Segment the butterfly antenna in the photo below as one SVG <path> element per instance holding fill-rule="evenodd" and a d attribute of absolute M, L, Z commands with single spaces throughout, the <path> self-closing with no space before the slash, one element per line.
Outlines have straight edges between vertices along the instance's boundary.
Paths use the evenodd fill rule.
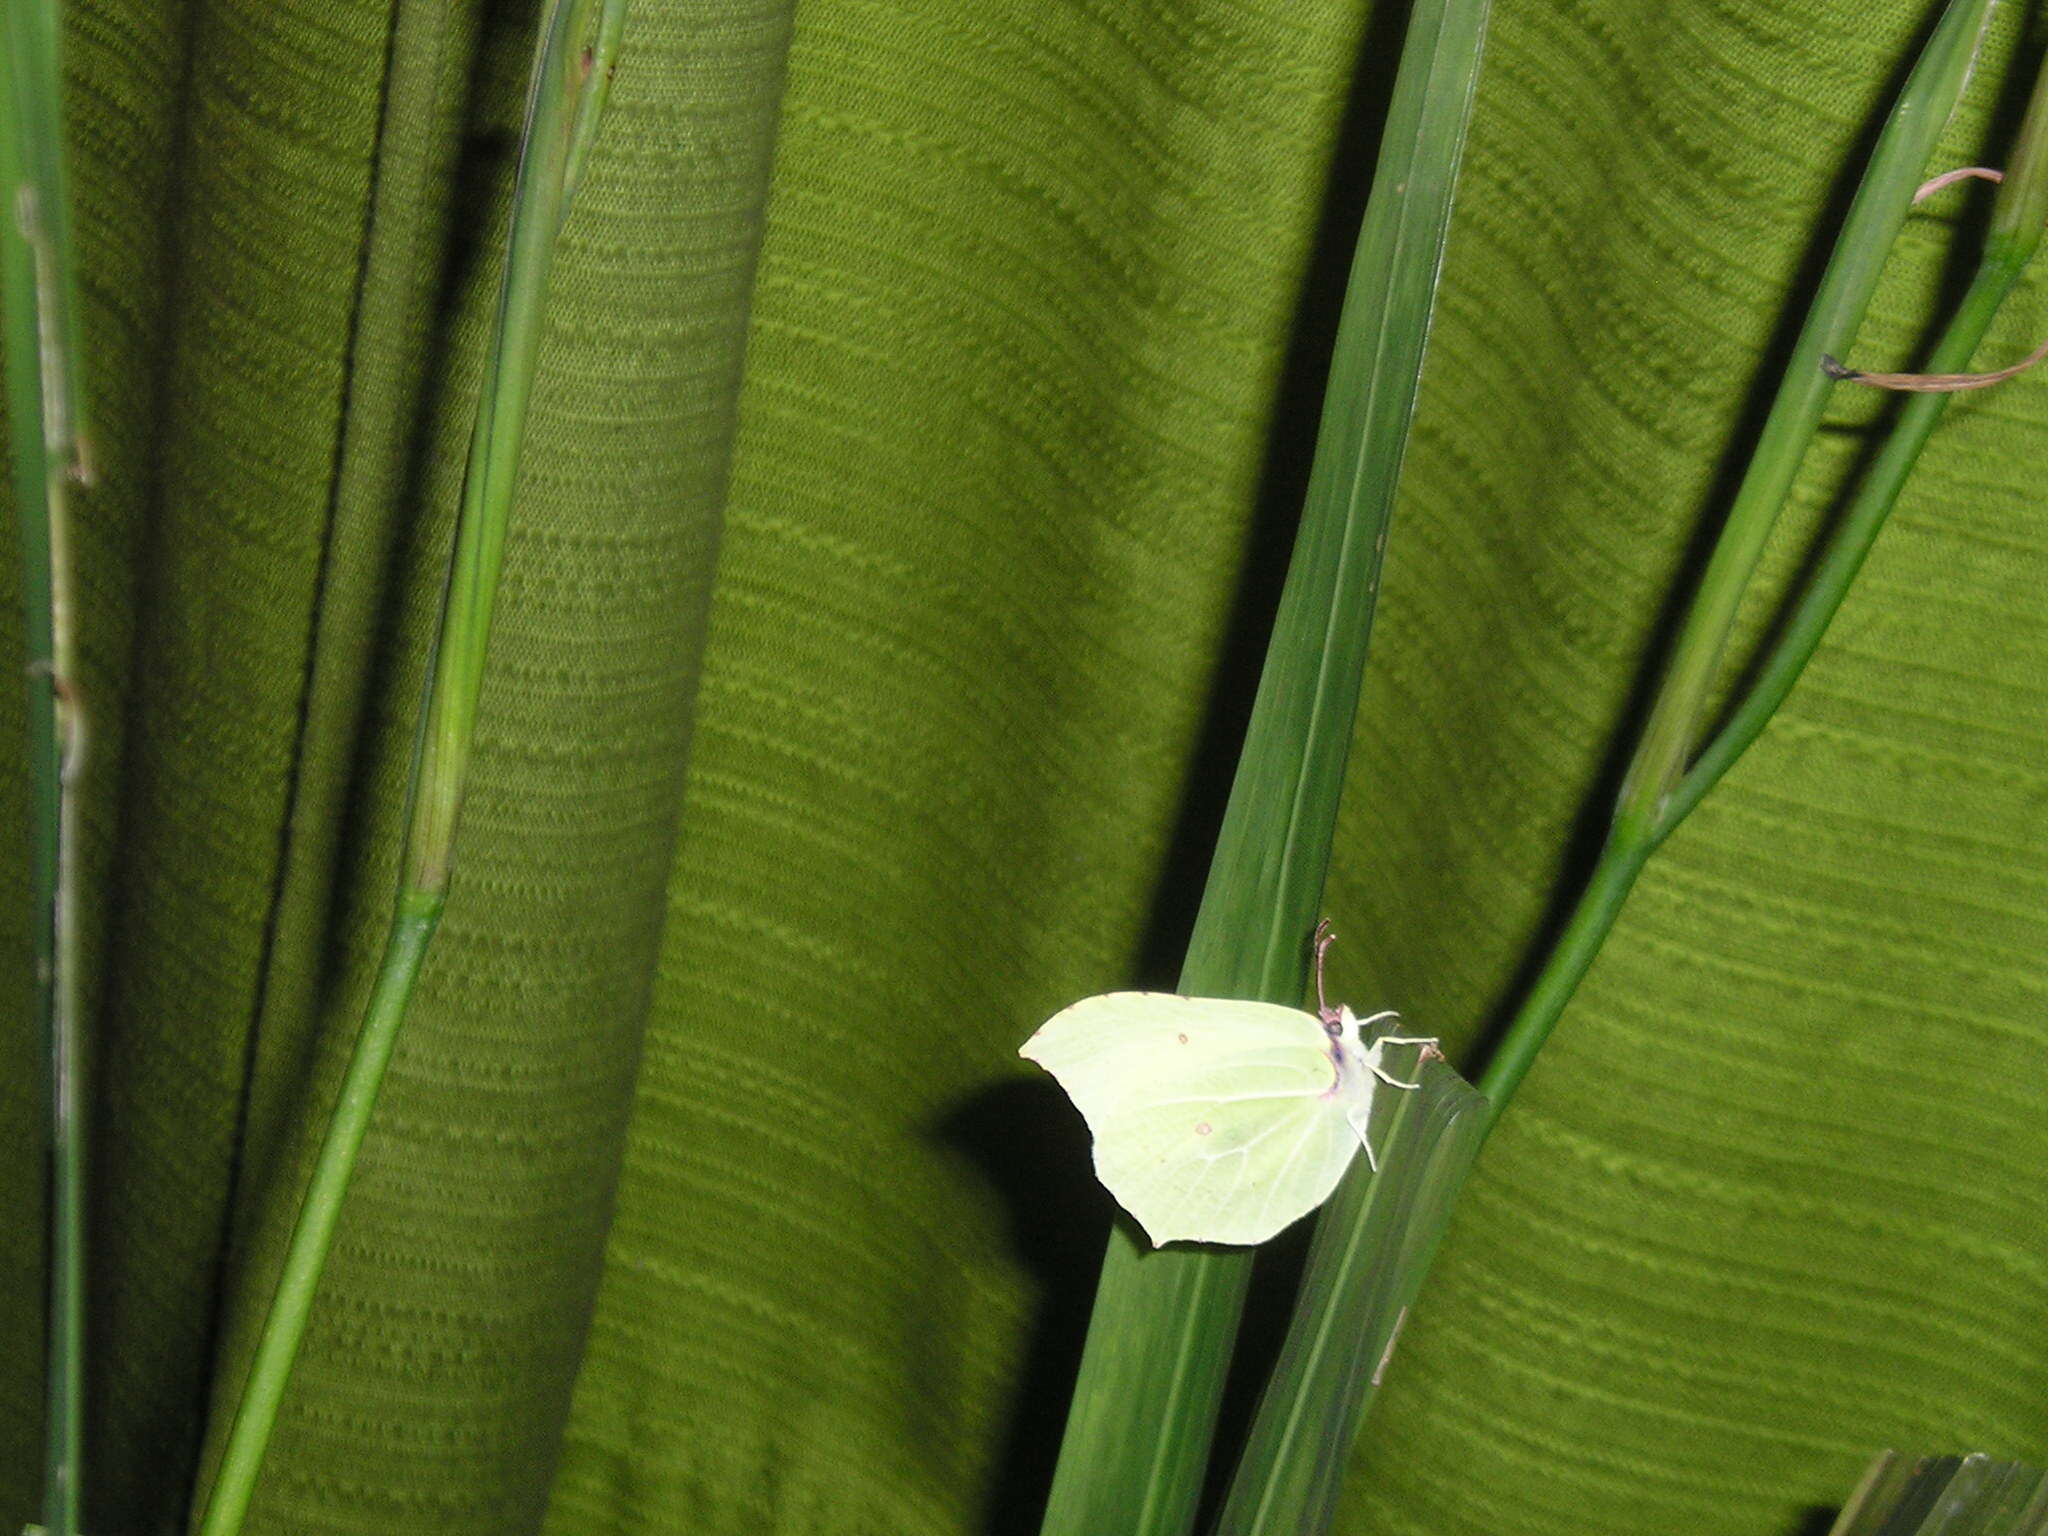
<path fill-rule="evenodd" d="M 1332 1015 L 1326 1003 L 1324 981 L 1325 955 L 1336 936 L 1328 919 L 1324 919 L 1318 925 L 1314 940 L 1314 964 L 1319 1014 L 1327 1023 Z"/>

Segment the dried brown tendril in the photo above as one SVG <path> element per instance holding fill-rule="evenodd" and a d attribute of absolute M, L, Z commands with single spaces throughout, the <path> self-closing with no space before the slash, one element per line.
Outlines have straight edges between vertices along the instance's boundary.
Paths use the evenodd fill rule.
<path fill-rule="evenodd" d="M 2048 341 L 2021 361 L 2002 369 L 1980 373 L 1919 374 L 1907 373 L 1874 373 L 1851 369 L 1831 356 L 1822 357 L 1822 370 L 1836 380 L 1896 391 L 1932 393 L 1960 392 L 1984 388 L 2006 381 L 2048 359 Z M 1965 179 L 2003 180 L 2002 171 L 1987 167 L 1962 167 L 1934 177 L 1916 190 L 1915 203 Z"/>

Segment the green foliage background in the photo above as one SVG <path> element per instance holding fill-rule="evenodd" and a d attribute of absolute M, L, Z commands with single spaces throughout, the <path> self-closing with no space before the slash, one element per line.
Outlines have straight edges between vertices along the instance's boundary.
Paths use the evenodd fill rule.
<path fill-rule="evenodd" d="M 1029 1531 L 1106 1215 L 1063 1109 L 1013 1056 L 1027 1030 L 1073 996 L 1170 972 L 1302 469 L 1325 330 L 1401 18 L 1344 0 L 638 0 L 608 121 L 558 271 L 456 890 L 372 1135 L 253 1524 L 266 1533 Z M 1881 1445 L 2048 1455 L 2048 757 L 2048 382 L 2030 378 L 1958 404 L 1787 715 L 1659 859 L 1477 1174 L 1376 1415 L 1347 1516 L 1356 1532 L 1790 1533 Z M 389 894 L 413 710 L 473 399 L 534 13 L 523 0 L 71 0 L 67 66 L 100 488 L 81 511 L 96 1038 L 94 1532 L 173 1531 L 218 1437 L 368 978 Z M 1469 1045 L 1496 1016 L 1532 943 L 1786 307 L 1931 8 L 1898 0 L 1499 0 L 1362 710 L 1333 892 L 1339 990 Z M 13 1034 L 0 1080 L 0 1521 L 30 1515 L 37 1472 L 38 1194 L 31 1044 Z M 1910 226 L 1862 360 L 1905 359 L 1942 281 L 1956 193 Z M 2025 19 L 2005 10 L 1951 141 L 1975 159 L 2024 91 L 1997 89 Z M 1845 398 L 1798 512 L 1822 517 L 1881 404 Z M 2048 325 L 2038 284 L 2000 322 L 2012 356 Z M 19 905 L 0 902 L 0 960 L 26 991 Z M 23 784 L 9 771 L 0 822 L 18 865 Z"/>

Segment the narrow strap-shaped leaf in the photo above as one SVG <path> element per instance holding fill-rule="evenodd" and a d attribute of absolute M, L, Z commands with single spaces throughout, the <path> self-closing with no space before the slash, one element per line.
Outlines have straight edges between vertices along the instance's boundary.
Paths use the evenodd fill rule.
<path fill-rule="evenodd" d="M 67 506 L 71 483 L 89 478 L 79 424 L 78 356 L 62 138 L 59 18 L 55 0 L 10 0 L 0 21 L 0 290 L 4 290 L 6 389 L 21 555 L 27 666 L 34 1022 L 42 1037 L 49 1109 L 49 1217 L 44 1518 L 51 1536 L 76 1536 L 83 1490 L 84 1287 L 84 1123 L 75 927 L 78 821 L 74 776 L 82 764 L 83 714 L 76 683 L 69 594 Z"/>
<path fill-rule="evenodd" d="M 2048 1474 L 2022 1463 L 1995 1460 L 1985 1454 L 1932 1456 L 1910 1460 L 1889 1449 L 1873 1459 L 1852 1498 L 1839 1514 L 1829 1536 L 2039 1536 L 2048 1530 Z"/>
<path fill-rule="evenodd" d="M 1390 513 L 1415 399 L 1487 14 L 1485 0 L 1423 0 L 1413 15 L 1340 323 L 1304 512 L 1236 777 L 1180 981 L 1187 993 L 1294 1002 L 1305 985 L 1309 936 L 1319 912 Z M 1173 1536 L 1191 1526 L 1251 1263 L 1250 1251 L 1188 1246 L 1147 1253 L 1121 1226 L 1112 1234 L 1045 1520 L 1046 1536 Z"/>
<path fill-rule="evenodd" d="M 1483 1140 L 1487 1122 L 1484 1100 L 1441 1060 L 1431 1060 L 1420 1075 L 1421 1088 L 1396 1094 L 1376 1176 L 1359 1159 L 1320 1215 L 1285 1346 L 1262 1400 L 1218 1525 L 1218 1536 L 1305 1536 L 1329 1530 L 1352 1448 Z"/>

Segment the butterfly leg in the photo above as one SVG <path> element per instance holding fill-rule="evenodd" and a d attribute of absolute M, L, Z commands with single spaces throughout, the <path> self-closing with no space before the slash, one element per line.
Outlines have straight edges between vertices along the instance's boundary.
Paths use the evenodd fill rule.
<path fill-rule="evenodd" d="M 1402 1037 L 1388 1035 L 1377 1039 L 1368 1058 L 1368 1065 L 1377 1079 L 1391 1086 L 1408 1090 L 1416 1089 L 1422 1086 L 1420 1080 L 1404 1080 L 1390 1074 L 1379 1063 L 1379 1048 L 1388 1044 L 1417 1045 L 1424 1047 L 1419 1058 L 1423 1064 L 1433 1057 L 1443 1059 L 1436 1037 Z"/>

